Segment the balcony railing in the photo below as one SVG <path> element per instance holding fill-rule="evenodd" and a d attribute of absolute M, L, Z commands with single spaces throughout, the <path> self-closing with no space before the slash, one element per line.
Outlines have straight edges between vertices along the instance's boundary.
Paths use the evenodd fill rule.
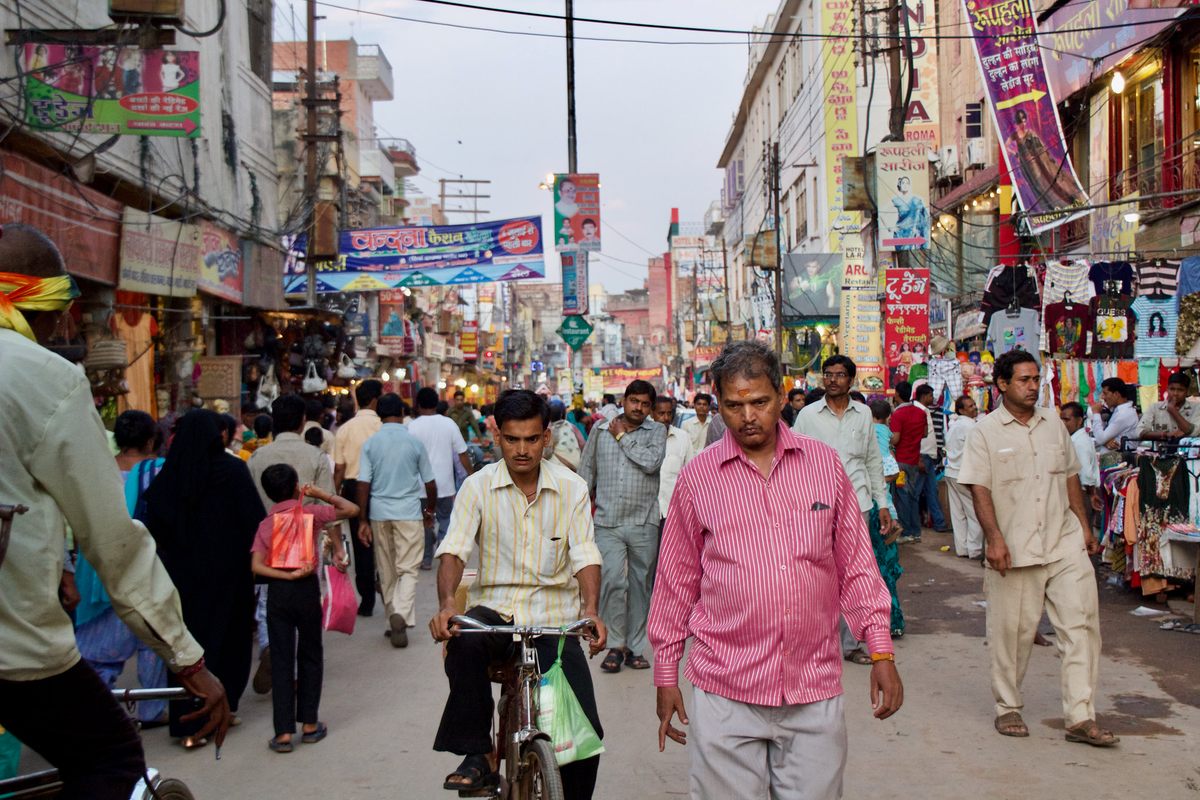
<path fill-rule="evenodd" d="M 1169 147 L 1157 150 L 1153 155 L 1141 158 L 1136 166 L 1122 170 L 1113 176 L 1110 186 L 1111 197 L 1116 201 L 1137 194 L 1139 213 L 1155 218 L 1200 200 L 1200 131 L 1195 131 L 1182 137 Z"/>

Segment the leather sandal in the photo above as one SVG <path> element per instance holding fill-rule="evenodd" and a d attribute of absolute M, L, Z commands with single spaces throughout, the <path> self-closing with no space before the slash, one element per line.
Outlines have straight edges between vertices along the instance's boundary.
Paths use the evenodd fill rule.
<path fill-rule="evenodd" d="M 602 672 L 615 673 L 619 672 L 622 666 L 624 658 L 624 651 L 617 649 L 611 649 L 601 663 Z"/>
<path fill-rule="evenodd" d="M 1018 712 L 1009 712 L 997 717 L 994 722 L 994 726 L 997 732 L 1004 736 L 1019 738 L 1025 738 L 1029 736 L 1029 731 L 1021 716 Z"/>
<path fill-rule="evenodd" d="M 1082 743 L 1097 747 L 1112 747 L 1120 741 L 1118 737 L 1111 732 L 1101 728 L 1095 720 L 1088 720 L 1073 727 L 1066 729 L 1065 736 L 1067 742 Z"/>

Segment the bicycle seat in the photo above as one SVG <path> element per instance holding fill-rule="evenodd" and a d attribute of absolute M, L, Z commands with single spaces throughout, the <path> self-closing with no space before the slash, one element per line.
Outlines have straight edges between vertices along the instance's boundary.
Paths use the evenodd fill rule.
<path fill-rule="evenodd" d="M 508 683 L 516 679 L 516 668 L 510 659 L 505 661 L 496 661 L 489 664 L 488 669 L 488 675 L 491 682 L 501 684 Z"/>

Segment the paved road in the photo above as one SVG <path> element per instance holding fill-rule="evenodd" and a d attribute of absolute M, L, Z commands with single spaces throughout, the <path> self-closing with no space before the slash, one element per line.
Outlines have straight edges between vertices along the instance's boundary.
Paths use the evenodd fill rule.
<path fill-rule="evenodd" d="M 1116 751 L 1096 750 L 1063 741 L 1057 657 L 1052 648 L 1037 648 L 1026 679 L 1026 717 L 1033 734 L 1026 740 L 1002 739 L 992 730 L 979 568 L 936 549 L 945 538 L 930 534 L 923 545 L 905 546 L 903 587 L 911 632 L 899 645 L 899 664 L 906 687 L 906 705 L 894 719 L 879 723 L 871 718 L 867 700 L 867 668 L 848 665 L 845 680 L 851 749 L 846 778 L 846 797 L 859 798 L 879 794 L 899 798 L 1057 798 L 1200 797 L 1200 702 L 1200 637 L 1157 631 L 1157 622 L 1128 615 L 1138 600 L 1122 590 L 1102 590 L 1105 643 L 1099 706 L 1106 722 L 1124 738 Z M 185 753 L 160 730 L 146 733 L 149 762 L 190 783 L 199 799 L 454 798 L 439 787 L 457 759 L 429 750 L 446 691 L 439 650 L 416 628 L 409 649 L 394 651 L 382 635 L 383 621 L 379 616 L 363 622 L 353 636 L 329 635 L 326 640 L 326 677 L 322 716 L 332 730 L 326 741 L 277 756 L 265 748 L 271 733 L 269 698 L 247 693 L 240 713 L 245 723 L 231 733 L 218 763 L 212 748 Z M 598 797 L 676 798 L 686 796 L 687 753 L 675 746 L 659 755 L 650 675 L 626 670 L 613 677 L 599 672 L 598 658 L 592 664 L 607 737 Z M 419 596 L 422 620 L 432 612 L 435 598 L 431 573 L 423 573 Z"/>

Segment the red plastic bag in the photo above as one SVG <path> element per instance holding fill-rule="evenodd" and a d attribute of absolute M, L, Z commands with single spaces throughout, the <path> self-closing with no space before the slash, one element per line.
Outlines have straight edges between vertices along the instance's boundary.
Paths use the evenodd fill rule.
<path fill-rule="evenodd" d="M 298 569 L 306 564 L 313 563 L 315 559 L 313 530 L 314 518 L 312 514 L 304 514 L 302 503 L 297 503 L 292 510 L 274 514 L 272 518 L 272 538 L 268 566 L 277 569 Z"/>
<path fill-rule="evenodd" d="M 351 586 L 348 576 L 334 567 L 328 565 L 324 567 L 328 590 L 323 600 L 323 630 L 352 634 L 355 626 L 358 604 L 354 590 Z"/>

